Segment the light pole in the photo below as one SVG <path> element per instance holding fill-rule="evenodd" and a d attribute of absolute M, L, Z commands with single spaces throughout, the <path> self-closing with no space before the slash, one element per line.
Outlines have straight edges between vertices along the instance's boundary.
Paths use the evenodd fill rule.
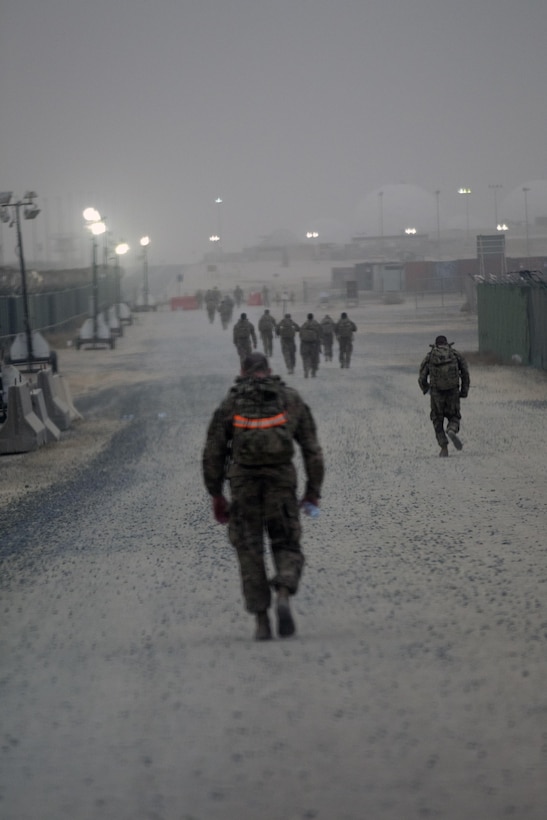
<path fill-rule="evenodd" d="M 28 293 L 20 212 L 22 208 L 24 218 L 28 220 L 34 220 L 40 212 L 35 202 L 37 195 L 34 191 L 27 191 L 19 201 L 12 202 L 12 192 L 0 192 L 0 219 L 11 227 L 15 224 L 17 235 L 17 248 L 19 259 L 22 284 L 23 310 L 23 319 L 24 333 L 17 334 L 10 349 L 10 363 L 25 365 L 29 372 L 33 372 L 35 363 L 51 363 L 53 371 L 57 371 L 57 357 L 55 352 L 50 353 L 49 346 L 39 332 L 33 332 L 31 328 Z"/>
<path fill-rule="evenodd" d="M 441 251 L 440 228 L 440 204 L 439 200 L 440 196 L 440 191 L 438 188 L 435 192 L 436 200 L 436 220 L 437 242 L 437 249 L 438 261 L 442 260 L 441 259 Z"/>
<path fill-rule="evenodd" d="M 144 311 L 148 311 L 149 307 L 149 293 L 148 270 L 148 247 L 150 243 L 150 239 L 147 235 L 140 238 L 139 243 L 143 250 L 143 300 L 144 304 L 143 307 Z"/>
<path fill-rule="evenodd" d="M 314 247 L 313 245 L 314 254 L 316 261 L 319 257 L 318 244 L 319 232 L 315 231 L 308 231 L 306 234 L 306 238 L 314 241 Z"/>
<path fill-rule="evenodd" d="M 99 211 L 95 208 L 89 207 L 82 212 L 87 228 L 91 232 L 92 244 L 92 300 L 91 317 L 85 321 L 80 331 L 76 344 L 78 350 L 84 344 L 91 344 L 93 347 L 108 344 L 111 349 L 115 346 L 114 338 L 109 327 L 99 314 L 99 296 L 97 250 L 97 237 L 102 236 L 107 229 Z"/>
<path fill-rule="evenodd" d="M 528 193 L 531 189 L 527 187 L 523 187 L 522 190 L 524 194 L 524 203 L 525 225 L 525 242 L 526 264 L 529 265 L 529 234 L 528 211 Z"/>
<path fill-rule="evenodd" d="M 217 231 L 219 239 L 219 248 L 223 247 L 222 246 L 222 237 L 221 214 L 221 206 L 223 202 L 222 198 L 218 197 L 214 200 L 217 206 Z"/>
<path fill-rule="evenodd" d="M 459 187 L 458 193 L 465 196 L 466 212 L 466 245 L 469 245 L 470 232 L 469 223 L 469 196 L 472 192 L 469 187 Z"/>
<path fill-rule="evenodd" d="M 493 191 L 494 207 L 494 224 L 498 226 L 498 203 L 497 199 L 498 195 L 498 191 L 503 188 L 503 184 L 488 184 L 489 189 Z"/>
<path fill-rule="evenodd" d="M 384 192 L 380 191 L 378 194 L 379 220 L 379 233 L 381 241 L 381 250 L 383 256 L 383 249 L 384 227 L 384 223 L 383 200 Z"/>
<path fill-rule="evenodd" d="M 115 249 L 116 261 L 116 280 L 115 284 L 116 288 L 116 294 L 115 298 L 116 300 L 115 313 L 117 321 L 117 326 L 119 335 L 123 335 L 123 331 L 121 309 L 121 282 L 120 261 L 120 257 L 126 254 L 130 248 L 128 244 L 122 241 L 116 245 Z"/>

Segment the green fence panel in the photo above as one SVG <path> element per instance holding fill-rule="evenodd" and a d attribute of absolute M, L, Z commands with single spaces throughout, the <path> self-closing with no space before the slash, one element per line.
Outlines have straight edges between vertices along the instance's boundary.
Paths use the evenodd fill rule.
<path fill-rule="evenodd" d="M 492 353 L 498 356 L 504 361 L 510 361 L 512 356 L 516 354 L 521 357 L 522 363 L 529 364 L 531 360 L 531 353 L 528 308 L 530 289 L 516 285 L 504 284 L 478 284 L 477 292 L 479 353 Z"/>

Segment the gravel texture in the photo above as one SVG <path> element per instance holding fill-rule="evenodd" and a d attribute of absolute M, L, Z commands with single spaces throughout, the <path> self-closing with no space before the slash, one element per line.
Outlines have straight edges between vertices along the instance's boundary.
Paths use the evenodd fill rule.
<path fill-rule="evenodd" d="M 303 380 L 301 364 L 289 379 L 309 402 L 317 421 L 327 467 L 320 518 L 304 521 L 305 574 L 293 607 L 299 633 L 293 639 L 254 643 L 252 619 L 243 610 L 236 562 L 224 529 L 214 523 L 199 471 L 206 424 L 238 371 L 230 331 L 208 324 L 204 312 L 142 314 L 112 351 L 60 351 L 60 365 L 84 418 L 46 449 L 0 460 L 1 575 L 0 694 L 0 816 L 5 820 L 363 820 L 506 818 L 544 820 L 547 805 L 546 582 L 545 412 L 547 407 L 547 375 L 532 369 L 479 364 L 476 321 L 447 298 L 445 305 L 367 305 L 347 310 L 359 327 L 351 369 L 324 362 L 316 379 Z M 472 388 L 462 404 L 464 450 L 441 460 L 417 377 L 418 365 L 439 332 L 469 356 Z M 272 362 L 274 371 L 286 376 L 277 341 Z M 310 308 L 294 306 L 293 317 L 299 322 Z M 262 309 L 247 309 L 255 324 Z"/>

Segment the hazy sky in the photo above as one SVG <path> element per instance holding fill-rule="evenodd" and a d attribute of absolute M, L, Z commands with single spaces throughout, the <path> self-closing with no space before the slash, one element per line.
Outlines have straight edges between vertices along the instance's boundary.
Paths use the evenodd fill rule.
<path fill-rule="evenodd" d="M 150 258 L 158 262 L 189 262 L 211 248 L 208 237 L 220 227 L 225 250 L 237 250 L 282 227 L 300 234 L 329 218 L 354 230 L 376 233 L 376 225 L 355 225 L 359 203 L 384 185 L 403 182 L 441 193 L 443 219 L 460 218 L 465 206 L 456 189 L 471 186 L 470 219 L 479 221 L 492 211 L 493 184 L 501 185 L 499 199 L 532 180 L 547 179 L 547 0 L 228 0 L 0 0 L 0 190 L 36 190 L 45 204 L 52 233 L 79 230 L 81 205 L 92 204 L 108 216 L 109 228 L 135 246 L 143 232 L 151 235 Z"/>

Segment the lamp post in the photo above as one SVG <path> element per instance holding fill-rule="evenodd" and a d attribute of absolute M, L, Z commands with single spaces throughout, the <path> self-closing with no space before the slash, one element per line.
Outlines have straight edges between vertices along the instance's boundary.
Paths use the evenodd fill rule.
<path fill-rule="evenodd" d="M 488 188 L 493 191 L 494 209 L 494 224 L 498 225 L 499 222 L 498 217 L 498 191 L 503 188 L 503 184 L 489 184 Z"/>
<path fill-rule="evenodd" d="M 466 212 L 466 245 L 469 245 L 470 232 L 469 223 L 469 197 L 473 191 L 468 187 L 459 187 L 458 193 L 465 196 Z"/>
<path fill-rule="evenodd" d="M 92 298 L 91 317 L 85 321 L 80 331 L 76 344 L 77 350 L 84 344 L 89 344 L 93 347 L 107 344 L 111 349 L 115 346 L 115 341 L 110 329 L 100 315 L 99 310 L 99 295 L 97 249 L 97 238 L 105 233 L 106 227 L 100 213 L 97 209 L 90 207 L 83 210 L 83 215 L 87 229 L 91 232 L 92 246 Z"/>
<path fill-rule="evenodd" d="M 383 200 L 384 192 L 379 190 L 378 195 L 379 219 L 379 233 L 381 241 L 381 250 L 383 256 L 384 223 Z"/>
<path fill-rule="evenodd" d="M 215 199 L 215 203 L 217 206 L 217 232 L 219 240 L 219 248 L 223 247 L 222 246 L 222 237 L 221 214 L 221 206 L 223 202 L 222 198 L 218 197 Z"/>
<path fill-rule="evenodd" d="M 55 373 L 57 366 L 57 360 L 56 353 L 50 352 L 48 344 L 38 332 L 33 332 L 31 328 L 28 293 L 20 213 L 23 208 L 23 215 L 26 220 L 34 220 L 40 212 L 35 202 L 37 195 L 34 191 L 27 191 L 20 200 L 12 202 L 12 192 L 0 192 L 0 219 L 11 227 L 16 225 L 17 241 L 17 248 L 19 259 L 22 284 L 23 310 L 23 321 L 24 333 L 17 335 L 10 349 L 10 363 L 25 365 L 31 373 L 36 363 L 50 362 Z"/>
<path fill-rule="evenodd" d="M 143 303 L 144 301 L 143 310 L 148 312 L 149 306 L 149 293 L 148 270 L 148 247 L 150 243 L 150 239 L 147 235 L 140 238 L 139 242 L 143 250 Z"/>
<path fill-rule="evenodd" d="M 438 188 L 435 192 L 436 202 L 436 221 L 437 243 L 437 249 L 438 261 L 442 260 L 441 259 L 441 251 L 440 228 L 440 200 L 439 202 L 440 195 L 440 191 Z"/>
<path fill-rule="evenodd" d="M 313 245 L 314 254 L 316 261 L 319 257 L 319 251 L 318 246 L 319 232 L 315 231 L 308 231 L 306 234 L 306 238 L 314 241 L 314 247 Z"/>
<path fill-rule="evenodd" d="M 524 204 L 525 226 L 525 242 L 526 264 L 529 265 L 529 234 L 528 211 L 528 193 L 531 189 L 527 187 L 523 187 L 522 190 L 524 194 Z"/>
<path fill-rule="evenodd" d="M 121 284 L 120 261 L 120 257 L 126 254 L 130 248 L 128 244 L 122 241 L 115 246 L 116 269 L 115 271 L 116 279 L 115 285 L 116 289 L 115 301 L 116 299 L 115 311 L 117 322 L 117 326 L 119 335 L 123 335 L 123 331 L 121 309 Z"/>

